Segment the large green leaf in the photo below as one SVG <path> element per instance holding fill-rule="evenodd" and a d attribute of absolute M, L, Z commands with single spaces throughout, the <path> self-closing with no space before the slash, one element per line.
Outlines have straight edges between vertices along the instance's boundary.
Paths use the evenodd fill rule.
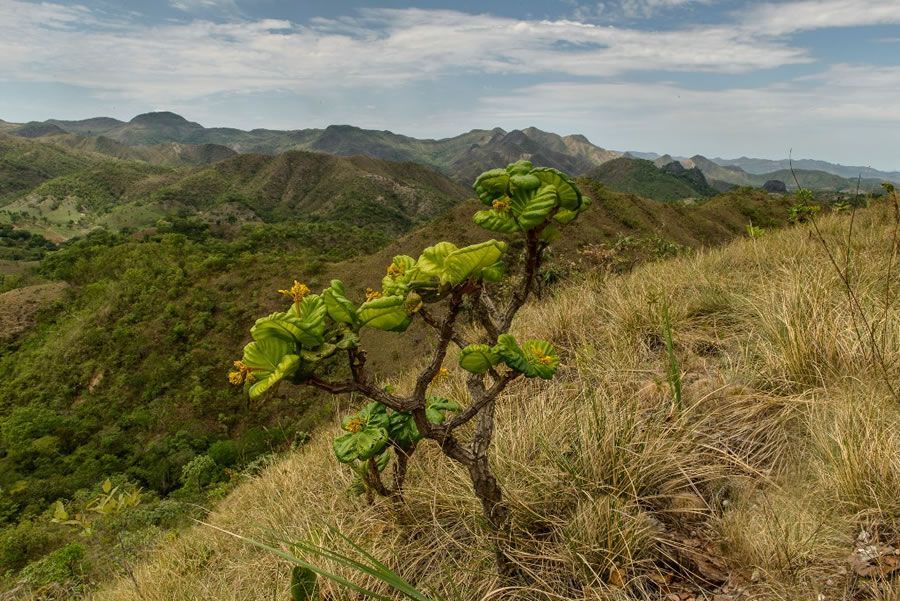
<path fill-rule="evenodd" d="M 260 397 L 280 381 L 293 375 L 301 363 L 300 357 L 295 354 L 285 354 L 275 363 L 274 358 L 283 348 L 277 348 L 276 344 L 282 342 L 277 339 L 268 339 L 252 342 L 245 347 L 243 363 L 250 369 L 251 376 L 247 381 L 246 389 L 250 398 L 254 400 Z"/>
<path fill-rule="evenodd" d="M 529 173 L 529 174 L 514 175 L 510 177 L 510 184 L 509 182 L 510 193 L 511 197 L 526 196 L 534 193 L 542 184 L 541 180 L 535 176 Z"/>
<path fill-rule="evenodd" d="M 292 342 L 274 336 L 251 342 L 245 346 L 242 359 L 243 364 L 253 372 L 271 372 L 276 370 L 284 356 L 296 354 L 296 345 Z"/>
<path fill-rule="evenodd" d="M 340 280 L 335 279 L 331 281 L 330 287 L 325 289 L 322 294 L 322 298 L 329 317 L 334 321 L 348 324 L 355 325 L 357 321 L 356 309 L 354 303 L 347 298 L 345 288 L 343 284 Z"/>
<path fill-rule="evenodd" d="M 365 303 L 359 308 L 358 313 L 359 322 L 361 326 L 387 331 L 401 332 L 406 330 L 413 318 L 406 310 L 405 296 L 385 296 Z"/>
<path fill-rule="evenodd" d="M 498 168 L 487 171 L 481 174 L 474 182 L 473 188 L 481 201 L 485 204 L 490 205 L 496 199 L 507 194 L 509 178 L 509 174 L 506 169 L 502 169 Z"/>
<path fill-rule="evenodd" d="M 500 282 L 506 274 L 506 266 L 501 260 L 485 268 L 481 271 L 481 276 L 484 281 L 495 283 Z"/>
<path fill-rule="evenodd" d="M 570 210 L 577 210 L 581 208 L 582 200 L 582 196 L 576 185 L 567 175 L 553 168 L 544 167 L 542 168 L 536 168 L 531 171 L 531 175 L 539 178 L 544 185 L 550 185 L 555 187 L 559 199 L 559 203 L 562 208 Z"/>
<path fill-rule="evenodd" d="M 524 194 L 513 195 L 510 209 L 523 230 L 532 229 L 543 223 L 551 212 L 556 208 L 558 200 L 555 186 L 543 186 Z"/>
<path fill-rule="evenodd" d="M 439 243 L 425 249 L 421 254 L 416 265 L 420 273 L 437 278 L 442 278 L 445 270 L 445 262 L 450 255 L 457 250 L 457 246 L 449 242 L 439 242 Z"/>
<path fill-rule="evenodd" d="M 471 277 L 478 277 L 483 269 L 493 266 L 506 250 L 506 243 L 495 240 L 490 240 L 485 242 L 461 248 L 453 251 L 445 259 L 443 272 L 441 276 L 441 281 L 456 285 Z"/>
<path fill-rule="evenodd" d="M 530 378 L 537 377 L 544 379 L 549 379 L 553 377 L 559 364 L 559 358 L 553 346 L 548 342 L 540 340 L 529 340 L 520 347 L 512 335 L 503 334 L 498 337 L 498 343 L 492 350 L 511 368 Z"/>
<path fill-rule="evenodd" d="M 335 439 L 333 443 L 333 447 L 338 460 L 344 463 L 348 463 L 358 460 L 366 460 L 376 456 L 383 452 L 389 441 L 388 429 L 390 422 L 386 407 L 377 402 L 373 402 L 368 404 L 356 414 L 344 418 L 341 425 L 347 433 Z"/>
<path fill-rule="evenodd" d="M 416 260 L 410 256 L 404 255 L 398 255 L 393 258 L 392 262 L 388 267 L 388 273 L 382 278 L 382 291 L 386 296 L 401 295 L 405 294 L 410 281 L 416 276 Z"/>
<path fill-rule="evenodd" d="M 506 168 L 506 170 L 511 176 L 516 175 L 524 175 L 529 173 L 533 168 L 533 166 L 531 162 L 523 159 L 509 164 Z"/>
<path fill-rule="evenodd" d="M 521 229 L 509 211 L 500 211 L 492 209 L 477 211 L 472 218 L 475 224 L 491 231 L 510 234 L 520 231 Z"/>
<path fill-rule="evenodd" d="M 305 320 L 295 316 L 289 313 L 274 313 L 266 317 L 258 319 L 251 329 L 251 336 L 256 340 L 261 340 L 269 338 L 276 338 L 302 345 L 306 347 L 315 347 L 322 344 L 325 324 L 321 315 L 317 320 L 314 316 Z"/>
<path fill-rule="evenodd" d="M 430 423 L 437 425 L 444 423 L 447 412 L 457 412 L 461 410 L 461 406 L 456 402 L 442 397 L 434 396 L 429 396 L 426 402 L 426 417 Z"/>
<path fill-rule="evenodd" d="M 460 367 L 470 372 L 478 374 L 483 374 L 499 362 L 500 358 L 493 351 L 490 346 L 483 344 L 471 344 L 462 349 L 460 353 L 459 363 Z"/>
<path fill-rule="evenodd" d="M 420 434 L 412 414 L 408 412 L 395 412 L 390 415 L 390 420 L 389 435 L 391 440 L 404 450 L 410 450 L 421 438 Z"/>

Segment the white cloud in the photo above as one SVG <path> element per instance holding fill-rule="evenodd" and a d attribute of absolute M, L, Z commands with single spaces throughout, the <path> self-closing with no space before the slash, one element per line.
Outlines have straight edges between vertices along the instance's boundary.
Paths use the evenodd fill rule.
<path fill-rule="evenodd" d="M 680 154 L 732 155 L 736 150 L 747 155 L 782 157 L 793 147 L 798 156 L 812 156 L 854 164 L 881 148 L 878 160 L 882 167 L 896 169 L 900 162 L 900 149 L 896 150 L 895 132 L 900 130 L 900 105 L 893 101 L 900 86 L 900 67 L 836 65 L 822 74 L 787 84 L 719 90 L 695 90 L 671 83 L 607 83 L 565 82 L 538 84 L 511 91 L 508 95 L 483 97 L 479 109 L 458 117 L 519 127 L 537 123 L 561 131 L 586 133 L 596 145 L 621 149 L 650 149 Z"/>
<path fill-rule="evenodd" d="M 656 32 L 599 26 L 572 21 L 521 20 L 443 10 L 365 10 L 359 18 L 318 19 L 304 26 L 269 20 L 216 23 L 201 20 L 153 26 L 100 22 L 82 9 L 7 0 L 0 2 L 0 75 L 8 79 L 62 82 L 156 103 L 182 101 L 209 94 L 284 89 L 304 92 L 351 87 L 386 86 L 455 73 L 567 74 L 573 76 L 611 76 L 634 70 L 698 71 L 736 73 L 811 60 L 804 51 L 776 40 L 756 39 L 727 26 Z M 51 16 L 49 20 L 36 17 L 37 13 Z"/>
<path fill-rule="evenodd" d="M 240 13 L 239 8 L 235 0 L 169 0 L 169 5 L 177 10 L 188 13 L 212 13 L 228 15 L 232 15 Z"/>
<path fill-rule="evenodd" d="M 743 17 L 748 26 L 755 31 L 771 35 L 781 35 L 799 31 L 827 28 L 900 23 L 900 0 L 801 0 L 787 3 L 765 3 L 749 10 Z"/>
<path fill-rule="evenodd" d="M 648 18 L 660 12 L 693 4 L 709 5 L 717 0 L 604 0 L 591 4 L 574 4 L 573 17 L 577 19 L 590 21 L 601 20 L 613 20 L 621 18 Z"/>

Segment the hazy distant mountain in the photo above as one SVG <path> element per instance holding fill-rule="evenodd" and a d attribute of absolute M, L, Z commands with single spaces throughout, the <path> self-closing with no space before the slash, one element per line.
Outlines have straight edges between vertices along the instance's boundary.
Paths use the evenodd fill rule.
<path fill-rule="evenodd" d="M 861 175 L 863 179 L 868 178 L 900 182 L 900 171 L 881 171 L 869 167 L 857 166 L 849 166 L 811 159 L 797 159 L 792 161 L 794 169 L 817 170 L 850 179 L 854 179 Z M 741 157 L 736 159 L 728 159 L 716 158 L 712 159 L 715 163 L 725 166 L 736 166 L 751 174 L 761 174 L 790 169 L 790 163 L 789 159 L 775 160 Z"/>
<path fill-rule="evenodd" d="M 112 141 L 131 148 L 177 144 L 206 147 L 208 151 L 185 149 L 186 156 L 219 156 L 208 145 L 215 145 L 239 153 L 277 154 L 291 150 L 308 150 L 343 156 L 363 155 L 387 160 L 415 162 L 435 168 L 458 182 L 468 185 L 484 166 L 526 159 L 575 174 L 583 174 L 608 161 L 622 156 L 653 161 L 660 167 L 677 160 L 689 169 L 696 163 L 711 185 L 721 191 L 732 185 L 761 185 L 759 178 L 788 168 L 788 162 L 742 157 L 738 159 L 710 159 L 697 155 L 691 158 L 636 151 L 622 153 L 597 146 L 581 135 L 562 136 L 530 127 L 522 130 L 478 129 L 445 139 L 420 139 L 379 130 L 368 130 L 348 125 L 333 125 L 323 129 L 280 130 L 264 129 L 207 128 L 172 112 L 154 112 L 139 115 L 127 122 L 105 117 L 74 121 L 52 120 L 18 126 L 22 136 L 53 136 L 65 132 L 91 138 L 104 138 L 108 141 L 94 143 L 102 152 Z M 861 172 L 863 179 L 900 181 L 900 171 L 884 172 L 868 168 L 845 166 L 816 160 L 802 159 L 794 162 L 795 169 L 828 174 L 844 179 L 854 178 Z M 149 153 L 147 159 L 119 148 L 113 156 L 161 162 L 181 161 L 180 153 L 172 150 Z M 826 189 L 843 189 L 844 181 L 817 175 L 806 180 L 821 182 Z"/>
<path fill-rule="evenodd" d="M 84 136 L 101 136 L 128 146 L 155 145 L 166 143 L 223 145 L 241 153 L 276 154 L 290 150 L 310 150 L 343 156 L 362 155 L 393 161 L 409 161 L 432 166 L 458 181 L 468 183 L 483 170 L 483 165 L 506 163 L 525 158 L 540 164 L 559 168 L 571 173 L 580 174 L 621 154 L 594 145 L 582 135 L 563 136 L 533 128 L 508 132 L 498 128 L 491 130 L 473 130 L 455 137 L 437 140 L 412 138 L 387 131 L 367 130 L 347 125 L 333 125 L 323 129 L 310 129 L 287 131 L 260 129 L 247 131 L 231 128 L 206 128 L 171 112 L 140 114 L 127 123 L 109 118 L 95 118 L 82 121 L 50 120 L 47 124 Z"/>

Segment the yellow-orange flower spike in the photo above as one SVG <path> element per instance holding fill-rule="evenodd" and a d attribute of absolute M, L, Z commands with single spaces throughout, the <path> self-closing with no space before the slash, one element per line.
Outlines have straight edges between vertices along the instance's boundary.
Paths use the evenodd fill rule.
<path fill-rule="evenodd" d="M 400 276 L 404 274 L 406 269 L 393 263 L 391 263 L 387 268 L 387 275 L 394 277 Z"/>
<path fill-rule="evenodd" d="M 382 297 L 382 293 L 376 290 L 370 289 L 372 288 L 367 288 L 365 293 L 366 297 L 366 302 L 371 301 Z"/>
<path fill-rule="evenodd" d="M 505 197 L 498 199 L 494 200 L 492 204 L 492 208 L 497 211 L 502 213 L 506 212 L 509 208 L 510 203 L 509 198 Z"/>
<path fill-rule="evenodd" d="M 228 377 L 230 384 L 235 385 L 242 385 L 245 379 L 245 373 L 238 371 L 229 372 Z"/>
<path fill-rule="evenodd" d="M 346 423 L 345 428 L 348 431 L 352 433 L 357 433 L 361 431 L 363 426 L 363 421 L 357 418 L 352 418 Z"/>
<path fill-rule="evenodd" d="M 284 290 L 278 290 L 279 293 L 292 298 L 295 303 L 299 303 L 311 290 L 304 284 L 296 280 L 295 280 L 290 289 Z"/>
<path fill-rule="evenodd" d="M 434 377 L 432 381 L 434 383 L 439 383 L 448 379 L 450 375 L 450 370 L 442 366 Z"/>

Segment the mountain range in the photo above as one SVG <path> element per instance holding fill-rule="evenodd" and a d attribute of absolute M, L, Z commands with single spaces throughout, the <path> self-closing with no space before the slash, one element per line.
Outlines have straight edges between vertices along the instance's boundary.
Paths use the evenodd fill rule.
<path fill-rule="evenodd" d="M 583 174 L 610 160 L 621 157 L 646 159 L 657 162 L 666 157 L 682 162 L 689 170 L 695 163 L 708 179 L 735 185 L 761 185 L 773 173 L 783 172 L 789 168 L 788 160 L 706 158 L 701 156 L 672 158 L 666 155 L 611 150 L 595 145 L 582 135 L 561 136 L 532 127 L 520 130 L 478 129 L 445 139 L 420 139 L 379 130 L 368 130 L 348 125 L 332 125 L 322 129 L 277 130 L 269 129 L 244 130 L 218 127 L 208 128 L 174 113 L 162 111 L 139 115 L 127 122 L 105 117 L 73 121 L 60 120 L 0 125 L 0 129 L 20 136 L 48 138 L 60 144 L 85 147 L 106 154 L 164 164 L 211 162 L 231 153 L 276 154 L 290 150 L 306 150 L 342 156 L 363 155 L 386 160 L 419 163 L 433 168 L 467 186 L 484 164 L 501 164 L 524 158 L 572 173 Z M 853 189 L 847 180 L 860 177 L 872 180 L 900 182 L 900 171 L 886 172 L 864 167 L 855 167 L 807 159 L 794 160 L 794 169 L 834 175 L 841 179 L 810 178 L 828 189 Z"/>

